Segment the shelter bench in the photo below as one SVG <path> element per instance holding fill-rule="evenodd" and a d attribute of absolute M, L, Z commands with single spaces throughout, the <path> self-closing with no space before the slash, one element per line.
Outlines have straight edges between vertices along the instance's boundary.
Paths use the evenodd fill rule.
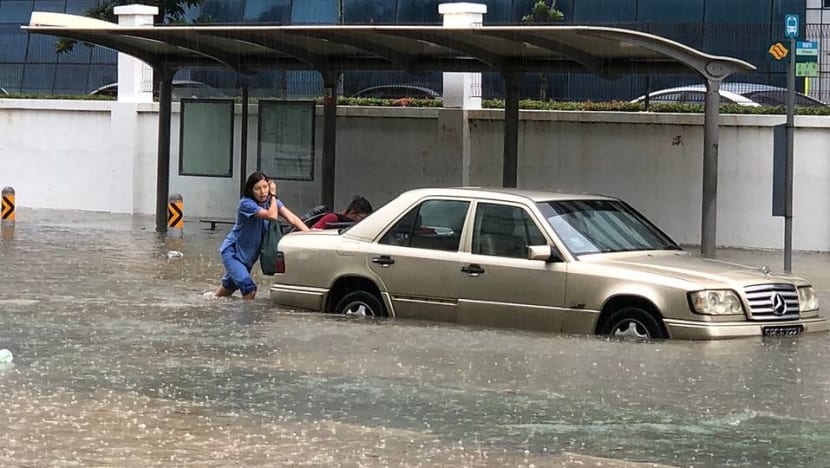
<path fill-rule="evenodd" d="M 227 218 L 200 218 L 198 222 L 210 224 L 209 229 L 212 230 L 216 230 L 217 225 L 224 224 L 231 225 L 235 224 L 235 220 Z"/>

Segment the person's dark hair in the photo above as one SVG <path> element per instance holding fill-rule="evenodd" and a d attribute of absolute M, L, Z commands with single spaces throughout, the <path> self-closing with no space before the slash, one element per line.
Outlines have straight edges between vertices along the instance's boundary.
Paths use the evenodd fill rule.
<path fill-rule="evenodd" d="M 367 215 L 372 213 L 373 209 L 371 205 L 368 200 L 361 196 L 355 195 L 345 211 L 350 211 L 354 213 L 362 213 Z"/>
<path fill-rule="evenodd" d="M 260 171 L 256 171 L 251 173 L 247 179 L 244 187 L 242 195 L 248 198 L 254 199 L 253 188 L 257 183 L 263 180 L 271 180 L 267 175 Z"/>

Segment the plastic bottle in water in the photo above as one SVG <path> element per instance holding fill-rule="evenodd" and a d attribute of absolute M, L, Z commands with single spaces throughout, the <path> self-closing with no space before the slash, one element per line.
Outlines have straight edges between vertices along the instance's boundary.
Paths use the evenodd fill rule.
<path fill-rule="evenodd" d="M 13 355 L 11 351 L 7 349 L 0 349 L 0 365 L 7 364 L 11 364 L 13 361 Z"/>

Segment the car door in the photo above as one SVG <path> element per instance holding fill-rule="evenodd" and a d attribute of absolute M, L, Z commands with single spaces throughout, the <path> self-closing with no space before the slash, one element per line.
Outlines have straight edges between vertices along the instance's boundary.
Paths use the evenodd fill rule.
<path fill-rule="evenodd" d="M 469 245 L 469 253 L 460 272 L 463 278 L 459 303 L 459 322 L 484 325 L 553 331 L 560 331 L 563 318 L 567 267 L 566 262 L 548 262 L 541 260 L 529 260 L 527 252 L 530 245 L 552 245 L 535 219 L 525 206 L 499 203 L 478 202 L 475 207 Z"/>
<path fill-rule="evenodd" d="M 368 253 L 368 266 L 383 282 L 396 316 L 429 320 L 436 320 L 453 322 L 457 321 L 458 289 L 464 277 L 460 274 L 461 262 L 459 248 L 470 205 L 470 200 L 440 199 L 423 200 L 391 225 L 376 243 L 372 244 Z"/>

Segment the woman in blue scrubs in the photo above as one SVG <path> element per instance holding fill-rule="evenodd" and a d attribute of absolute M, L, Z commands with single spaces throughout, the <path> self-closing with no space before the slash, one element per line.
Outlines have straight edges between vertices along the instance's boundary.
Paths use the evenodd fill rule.
<path fill-rule="evenodd" d="M 259 255 L 263 237 L 269 222 L 277 222 L 279 215 L 299 230 L 304 231 L 310 230 L 302 220 L 291 211 L 276 197 L 276 183 L 259 170 L 248 176 L 238 207 L 237 219 L 232 229 L 223 242 L 219 250 L 225 270 L 221 283 L 214 294 L 218 297 L 230 296 L 238 289 L 241 293 L 243 299 L 250 300 L 255 298 L 257 287 L 253 281 L 250 272 Z"/>

